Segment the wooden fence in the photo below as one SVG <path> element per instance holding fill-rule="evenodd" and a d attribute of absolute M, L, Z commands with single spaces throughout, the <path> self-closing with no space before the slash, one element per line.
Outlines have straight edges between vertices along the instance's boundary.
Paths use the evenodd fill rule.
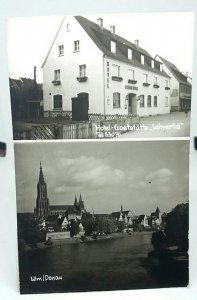
<path fill-rule="evenodd" d="M 32 140 L 61 139 L 78 139 L 105 138 L 116 137 L 122 133 L 127 131 L 127 126 L 138 125 L 140 124 L 140 120 L 139 116 L 129 115 L 109 115 L 93 114 L 89 114 L 89 121 L 79 122 L 74 122 L 70 120 L 60 123 L 43 124 L 31 125 L 31 128 L 23 130 L 18 130 L 14 128 L 13 132 L 14 140 Z M 100 127 L 110 128 L 105 130 L 99 130 Z M 102 135 L 102 132 L 106 132 L 106 134 Z"/>

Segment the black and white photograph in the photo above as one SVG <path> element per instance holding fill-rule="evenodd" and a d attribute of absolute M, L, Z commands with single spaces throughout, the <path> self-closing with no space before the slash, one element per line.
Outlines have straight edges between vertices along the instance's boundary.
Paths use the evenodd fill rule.
<path fill-rule="evenodd" d="M 140 141 L 98 141 L 92 142 L 88 141 L 46 142 L 15 142 L 15 160 L 18 238 L 20 293 L 24 294 L 122 290 L 179 287 L 188 287 L 188 259 L 189 170 L 189 141 L 184 140 L 168 141 Z"/>
<path fill-rule="evenodd" d="M 99 15 L 42 17 L 8 18 L 7 23 L 7 46 L 11 105 L 12 109 L 13 135 L 15 140 L 64 139 L 96 139 L 175 137 L 190 137 L 190 119 L 192 84 L 192 71 L 194 20 L 194 14 L 190 12 L 168 12 L 162 13 L 104 14 Z"/>

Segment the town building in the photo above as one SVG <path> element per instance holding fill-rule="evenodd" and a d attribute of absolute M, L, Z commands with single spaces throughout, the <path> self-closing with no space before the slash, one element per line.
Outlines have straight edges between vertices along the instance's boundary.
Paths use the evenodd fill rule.
<path fill-rule="evenodd" d="M 121 204 L 121 208 L 120 211 L 114 212 L 111 213 L 111 217 L 115 218 L 117 221 L 122 222 L 123 222 L 128 225 L 132 225 L 133 224 L 133 220 L 134 216 L 132 212 L 130 211 L 132 210 L 123 210 L 122 206 Z"/>
<path fill-rule="evenodd" d="M 66 218 L 68 222 L 75 219 L 81 219 L 82 214 L 86 212 L 83 199 L 80 193 L 79 201 L 78 202 L 76 195 L 75 197 L 74 204 L 58 205 L 50 205 L 48 196 L 47 195 L 47 185 L 44 178 L 42 167 L 41 163 L 40 162 L 40 167 L 39 178 L 37 186 L 37 192 L 36 207 L 34 211 L 37 218 L 45 219 L 48 224 L 52 224 L 61 225 L 62 223 L 66 223 L 65 217 Z"/>
<path fill-rule="evenodd" d="M 151 214 L 148 218 L 148 222 L 150 226 L 160 226 L 162 222 L 162 215 L 160 209 L 157 207 L 154 213 L 153 211 Z"/>
<path fill-rule="evenodd" d="M 34 77 L 33 79 L 22 77 L 18 78 L 20 79 L 15 79 L 9 78 L 10 92 L 12 115 L 13 120 L 20 120 L 24 119 L 25 120 L 30 119 L 34 119 L 39 118 L 43 116 L 43 93 L 42 84 L 37 83 L 36 78 L 36 67 L 34 67 Z"/>
<path fill-rule="evenodd" d="M 79 16 L 74 17 L 70 16 L 63 19 L 42 66 L 43 70 L 44 116 L 71 116 L 74 121 L 92 119 L 95 114 L 105 115 L 133 115 L 146 116 L 160 114 L 166 114 L 170 112 L 170 77 L 163 68 L 163 64 L 160 60 L 155 59 L 144 49 L 139 46 L 139 39 L 132 43 L 116 34 L 114 25 L 110 26 L 110 30 L 104 28 L 103 19 L 99 18 L 95 23 L 83 17 Z"/>
<path fill-rule="evenodd" d="M 170 88 L 169 86 L 170 91 L 171 111 L 181 111 L 192 108 L 191 107 L 191 93 L 192 91 L 191 78 L 181 72 L 179 70 L 173 63 L 158 55 L 157 54 L 156 59 L 159 60 L 162 64 L 163 62 L 163 68 L 166 73 L 171 77 L 170 82 Z"/>

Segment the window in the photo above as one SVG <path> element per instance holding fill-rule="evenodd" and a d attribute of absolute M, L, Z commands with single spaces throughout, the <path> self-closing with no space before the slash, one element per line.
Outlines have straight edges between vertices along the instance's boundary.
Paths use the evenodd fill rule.
<path fill-rule="evenodd" d="M 116 65 L 113 64 L 112 67 L 112 76 L 119 77 L 120 77 L 120 66 Z"/>
<path fill-rule="evenodd" d="M 165 106 L 168 107 L 169 105 L 169 101 L 168 97 L 165 97 Z"/>
<path fill-rule="evenodd" d="M 70 24 L 68 22 L 66 25 L 66 30 L 67 32 L 70 31 Z"/>
<path fill-rule="evenodd" d="M 60 81 L 60 70 L 58 69 L 59 70 L 54 70 L 54 81 Z"/>
<path fill-rule="evenodd" d="M 86 75 L 86 65 L 84 64 L 85 65 L 80 65 L 79 68 L 79 77 L 85 77 Z"/>
<path fill-rule="evenodd" d="M 164 81 L 166 82 L 166 87 L 169 87 L 169 80 Z"/>
<path fill-rule="evenodd" d="M 144 78 L 144 83 L 148 83 L 148 74 L 143 74 Z"/>
<path fill-rule="evenodd" d="M 144 55 L 141 55 L 141 64 L 145 65 L 144 64 Z"/>
<path fill-rule="evenodd" d="M 163 64 L 160 64 L 160 70 L 162 73 L 163 69 Z"/>
<path fill-rule="evenodd" d="M 154 96 L 154 107 L 157 107 L 157 96 Z"/>
<path fill-rule="evenodd" d="M 58 48 L 58 52 L 59 56 L 65 55 L 64 54 L 64 45 L 60 45 Z"/>
<path fill-rule="evenodd" d="M 153 84 L 156 85 L 157 85 L 157 77 L 155 75 L 153 78 Z"/>
<path fill-rule="evenodd" d="M 154 68 L 154 60 L 151 60 L 151 67 Z"/>
<path fill-rule="evenodd" d="M 114 93 L 113 94 L 113 108 L 120 108 L 120 93 L 116 93 L 118 92 Z"/>
<path fill-rule="evenodd" d="M 148 95 L 147 98 L 147 107 L 151 107 L 151 95 Z"/>
<path fill-rule="evenodd" d="M 74 42 L 74 52 L 76 52 L 80 51 L 80 44 L 79 40 L 75 41 Z"/>
<path fill-rule="evenodd" d="M 53 105 L 54 109 L 62 109 L 62 95 L 54 95 L 53 100 Z"/>
<path fill-rule="evenodd" d="M 144 95 L 141 95 L 140 98 L 140 107 L 144 107 Z"/>
<path fill-rule="evenodd" d="M 111 51 L 112 53 L 116 53 L 116 42 L 112 41 L 111 42 Z"/>
<path fill-rule="evenodd" d="M 130 69 L 129 68 L 128 73 L 129 80 L 135 80 L 135 71 Z"/>
<path fill-rule="evenodd" d="M 132 51 L 129 47 L 128 50 L 128 59 L 132 60 L 130 59 L 132 59 Z"/>

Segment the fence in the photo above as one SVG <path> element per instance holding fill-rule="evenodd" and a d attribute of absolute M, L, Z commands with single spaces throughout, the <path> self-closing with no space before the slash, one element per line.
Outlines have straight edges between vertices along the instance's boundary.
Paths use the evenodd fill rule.
<path fill-rule="evenodd" d="M 81 139 L 96 138 L 96 133 L 94 129 L 95 129 L 91 122 L 80 122 L 82 123 L 68 124 L 48 124 L 36 125 L 32 125 L 30 129 L 22 130 L 18 130 L 14 129 L 13 136 L 14 136 L 14 140 L 36 140 L 57 139 Z"/>
<path fill-rule="evenodd" d="M 35 140 L 39 139 L 41 140 L 52 139 L 80 139 L 103 138 L 110 138 L 119 136 L 122 133 L 127 131 L 129 126 L 138 125 L 140 124 L 140 120 L 139 116 L 129 115 L 109 115 L 93 114 L 89 114 L 89 121 L 81 122 L 74 122 L 71 120 L 65 120 L 65 122 L 57 123 L 45 124 L 31 125 L 31 128 L 23 130 L 18 130 L 14 128 L 13 134 L 14 136 L 14 140 Z"/>
<path fill-rule="evenodd" d="M 80 122 L 82 123 L 68 124 L 62 126 L 62 131 L 61 138 L 64 139 L 81 139 L 96 138 L 96 132 L 94 128 L 95 128 L 91 122 Z"/>

